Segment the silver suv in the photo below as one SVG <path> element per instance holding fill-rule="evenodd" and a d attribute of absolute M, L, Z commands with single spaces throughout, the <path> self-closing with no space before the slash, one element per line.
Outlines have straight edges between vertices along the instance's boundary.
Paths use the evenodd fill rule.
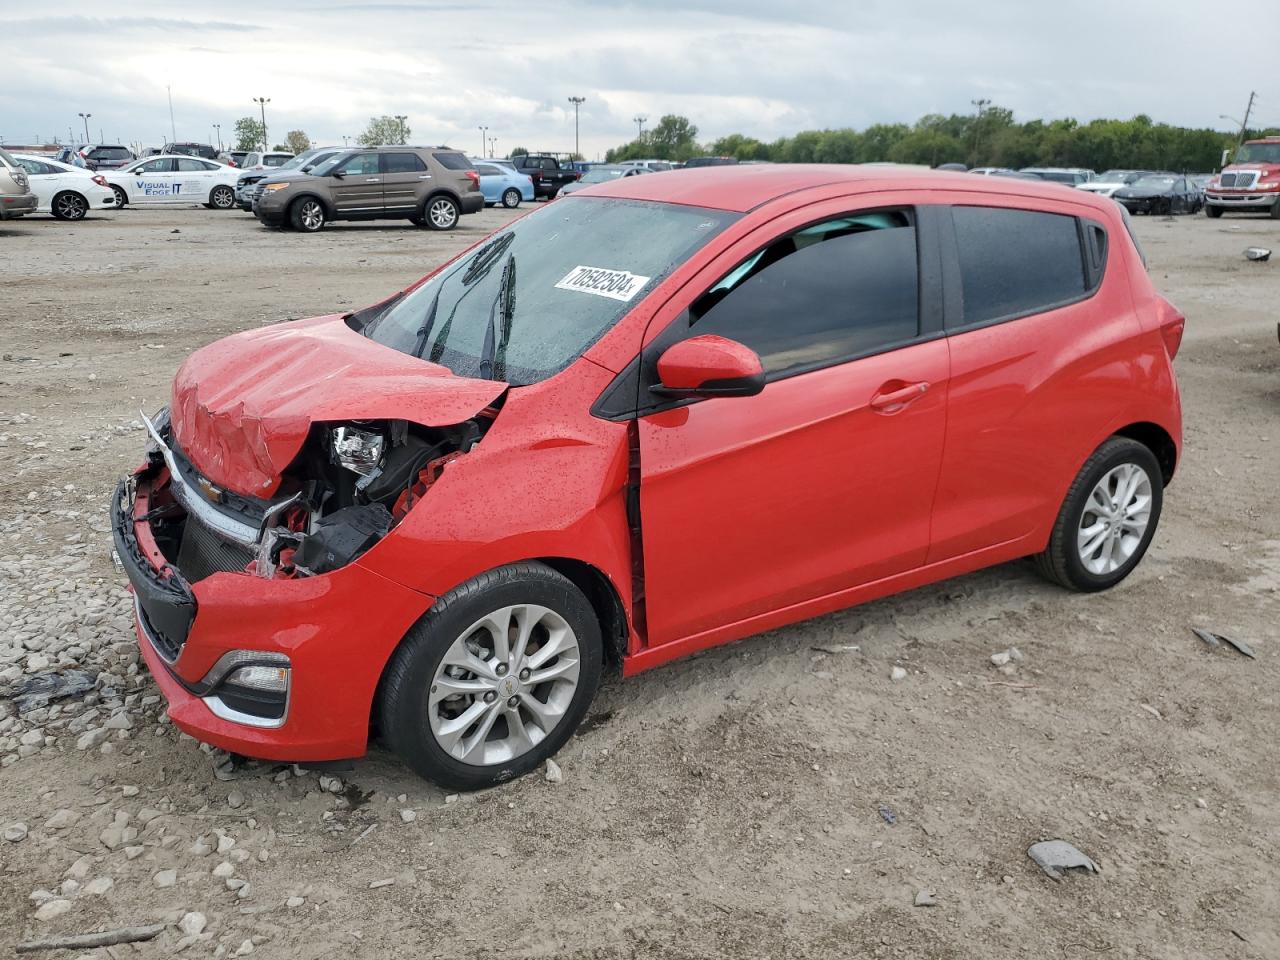
<path fill-rule="evenodd" d="M 266 226 L 290 226 L 302 232 L 317 232 L 328 222 L 339 220 L 402 219 L 435 230 L 452 230 L 462 215 L 480 212 L 484 206 L 477 170 L 462 152 L 446 147 L 386 146 L 343 150 L 307 172 L 278 172 L 262 182 L 262 191 L 253 202 L 253 212 Z"/>
<path fill-rule="evenodd" d="M 19 218 L 35 211 L 38 203 L 36 196 L 31 190 L 26 172 L 9 153 L 0 148 L 0 221 Z"/>

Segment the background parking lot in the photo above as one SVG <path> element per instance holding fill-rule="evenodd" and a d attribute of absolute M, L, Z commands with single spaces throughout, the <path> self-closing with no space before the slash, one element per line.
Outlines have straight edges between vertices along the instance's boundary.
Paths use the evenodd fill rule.
<path fill-rule="evenodd" d="M 534 775 L 492 791 L 453 799 L 378 750 L 334 777 L 263 763 L 215 777 L 220 760 L 162 722 L 156 688 L 137 660 L 123 578 L 112 569 L 106 504 L 118 478 L 138 463 L 145 441 L 136 414 L 162 405 L 175 368 L 194 348 L 241 329 L 363 306 L 394 292 L 518 213 L 489 209 L 441 235 L 393 222 L 333 225 L 318 237 L 268 231 L 247 215 L 195 209 L 121 210 L 70 226 L 40 216 L 0 225 L 0 669 L 72 660 L 108 677 L 90 701 L 33 725 L 0 699 L 0 828 L 25 823 L 25 839 L 0 842 L 0 951 L 28 937 L 206 914 L 208 936 L 189 948 L 197 956 L 255 941 L 265 956 L 747 956 L 984 958 L 1280 957 L 1280 817 L 1275 732 L 1280 721 L 1280 347 L 1275 340 L 1280 265 L 1245 262 L 1246 246 L 1275 246 L 1278 228 L 1270 219 L 1138 218 L 1135 224 L 1157 285 L 1189 318 L 1177 367 L 1183 392 L 1186 446 L 1151 553 L 1124 584 L 1105 595 L 1073 595 L 1043 583 L 1027 565 L 1006 565 L 753 638 L 603 688 L 584 731 L 561 752 L 562 783 Z M 1067 838 L 1101 864 L 1101 875 L 1051 883 L 1025 856 L 1035 840 Z M 71 875 L 70 911 L 46 923 L 34 920 L 34 890 L 55 894 Z M 1203 646 L 1192 625 L 1248 640 L 1258 660 Z M 158 941 L 119 954 L 168 955 L 182 934 L 168 929 Z M 1001 673 L 988 658 L 1014 645 L 1025 659 Z M 225 861 L 250 892 L 238 895 L 214 869 Z M 990 464 L 994 484 L 1018 464 Z M 932 891 L 936 906 L 913 906 L 920 890 Z"/>

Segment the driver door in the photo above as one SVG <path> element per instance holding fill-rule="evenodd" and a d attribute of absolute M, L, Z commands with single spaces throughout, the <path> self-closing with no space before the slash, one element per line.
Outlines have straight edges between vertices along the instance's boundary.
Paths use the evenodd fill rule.
<path fill-rule="evenodd" d="M 920 215 L 910 207 L 864 210 L 825 203 L 789 216 L 757 231 L 703 271 L 688 305 L 646 346 L 642 368 L 652 371 L 663 348 L 688 336 L 718 333 L 759 353 L 768 383 L 757 396 L 704 399 L 642 415 L 639 419 L 640 495 L 648 641 L 653 646 L 705 636 L 708 642 L 797 618 L 784 610 L 924 565 L 929 544 L 931 512 L 941 463 L 949 369 L 947 342 L 941 336 L 939 271 L 925 267 L 937 257 L 930 230 L 920 244 Z M 643 404 L 654 375 L 640 385 Z"/>
<path fill-rule="evenodd" d="M 161 203 L 174 202 L 175 198 L 173 194 L 175 183 L 175 158 L 164 157 L 149 160 L 135 167 L 125 188 L 128 193 L 130 203 Z"/>

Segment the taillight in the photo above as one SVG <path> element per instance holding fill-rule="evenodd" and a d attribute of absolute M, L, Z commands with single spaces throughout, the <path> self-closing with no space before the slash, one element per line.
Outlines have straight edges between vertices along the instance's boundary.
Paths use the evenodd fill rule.
<path fill-rule="evenodd" d="M 472 189 L 476 190 L 480 190 L 480 178 L 478 172 L 474 170 L 465 170 L 465 175 L 470 181 L 472 185 Z"/>
<path fill-rule="evenodd" d="M 1174 359 L 1180 347 L 1185 328 L 1186 318 L 1172 303 L 1162 297 L 1157 297 L 1157 316 L 1160 330 L 1169 358 Z"/>
<path fill-rule="evenodd" d="M 94 175 L 91 179 L 94 183 L 102 187 L 107 187 L 110 185 L 108 183 L 102 175 Z"/>

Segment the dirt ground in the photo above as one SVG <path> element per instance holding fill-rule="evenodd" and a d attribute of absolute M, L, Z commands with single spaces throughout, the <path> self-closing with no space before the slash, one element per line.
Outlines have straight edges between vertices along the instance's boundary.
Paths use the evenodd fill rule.
<path fill-rule="evenodd" d="M 1076 596 L 1042 582 L 1025 563 L 1007 565 L 743 641 L 603 688 L 586 728 L 562 751 L 563 783 L 535 776 L 459 799 L 415 778 L 380 748 L 332 780 L 263 763 L 216 778 L 217 755 L 174 733 L 133 650 L 124 583 L 109 561 L 108 494 L 145 445 L 135 413 L 162 405 L 174 369 L 193 348 L 243 328 L 363 305 L 399 288 L 510 215 L 496 210 L 465 219 L 458 232 L 441 236 L 396 223 L 335 226 L 314 237 L 264 230 L 248 215 L 197 209 L 118 211 L 72 225 L 41 218 L 0 225 L 0 669 L 88 664 L 100 688 L 86 699 L 24 719 L 0 699 L 0 829 L 26 824 L 25 839 L 0 842 L 0 951 L 21 940 L 205 915 L 203 933 L 169 927 L 150 943 L 95 951 L 95 956 L 438 957 L 653 957 L 1160 958 L 1280 958 L 1280 763 L 1275 746 L 1280 714 L 1280 348 L 1276 340 L 1280 263 L 1246 263 L 1245 246 L 1280 246 L 1280 224 L 1266 219 L 1138 218 L 1136 226 L 1158 285 L 1190 318 L 1177 366 L 1183 393 L 1187 444 L 1152 551 L 1124 585 L 1104 595 Z M 1053 883 L 1025 855 L 1029 844 L 1065 838 L 1094 858 L 1102 872 Z M 1195 624 L 1248 640 L 1259 658 L 1209 648 L 1188 631 Z M 998 672 L 988 658 L 1014 645 L 1026 656 L 1013 675 Z M 936 906 L 914 906 L 918 891 L 932 891 Z"/>

